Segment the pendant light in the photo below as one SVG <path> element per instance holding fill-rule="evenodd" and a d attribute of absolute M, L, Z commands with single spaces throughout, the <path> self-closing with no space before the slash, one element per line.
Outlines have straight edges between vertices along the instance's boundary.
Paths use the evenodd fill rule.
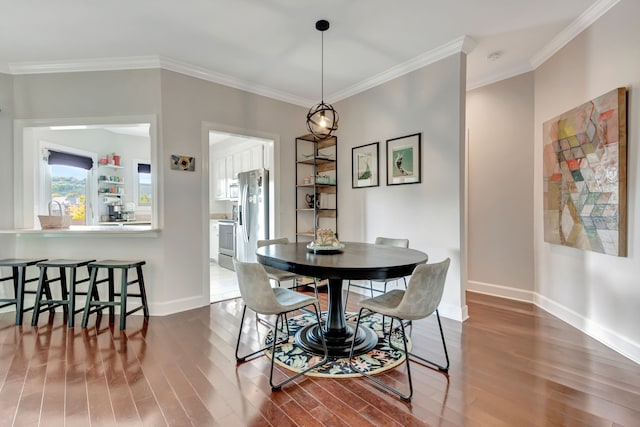
<path fill-rule="evenodd" d="M 321 82 L 321 102 L 311 107 L 307 115 L 307 128 L 317 139 L 324 139 L 329 137 L 338 129 L 338 114 L 331 105 L 324 102 L 323 93 L 323 37 L 324 31 L 328 30 L 330 26 L 329 22 L 325 20 L 318 20 L 315 25 L 316 29 L 321 32 L 322 38 Z"/>

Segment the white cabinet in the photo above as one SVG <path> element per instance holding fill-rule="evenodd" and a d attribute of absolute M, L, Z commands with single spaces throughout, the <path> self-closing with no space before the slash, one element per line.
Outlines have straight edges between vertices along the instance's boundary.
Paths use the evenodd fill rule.
<path fill-rule="evenodd" d="M 264 150 L 262 144 L 254 147 L 249 150 L 250 160 L 250 169 L 258 169 L 264 167 Z"/>
<path fill-rule="evenodd" d="M 260 144 L 242 149 L 231 153 L 223 151 L 219 151 L 212 154 L 211 177 L 212 181 L 210 185 L 213 196 L 216 200 L 227 200 L 231 198 L 230 189 L 230 185 L 237 180 L 238 173 L 260 168 L 269 168 L 270 165 L 265 162 L 266 157 L 264 145 Z"/>
<path fill-rule="evenodd" d="M 227 157 L 222 156 L 216 157 L 213 163 L 213 169 L 212 173 L 213 177 L 213 185 L 214 197 L 218 200 L 222 200 L 227 198 L 228 184 L 226 166 Z"/>
<path fill-rule="evenodd" d="M 218 260 L 219 245 L 218 242 L 218 220 L 210 220 L 210 259 L 211 259 L 217 262 Z"/>

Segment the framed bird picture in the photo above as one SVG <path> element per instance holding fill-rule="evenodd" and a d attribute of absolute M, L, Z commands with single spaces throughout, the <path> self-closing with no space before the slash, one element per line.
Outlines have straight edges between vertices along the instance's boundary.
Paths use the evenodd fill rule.
<path fill-rule="evenodd" d="M 421 182 L 421 133 L 414 134 L 387 140 L 387 185 L 397 185 L 419 183 Z"/>
<path fill-rule="evenodd" d="M 352 188 L 357 188 L 374 187 L 379 185 L 379 164 L 378 160 L 379 146 L 379 142 L 369 144 L 352 148 Z"/>

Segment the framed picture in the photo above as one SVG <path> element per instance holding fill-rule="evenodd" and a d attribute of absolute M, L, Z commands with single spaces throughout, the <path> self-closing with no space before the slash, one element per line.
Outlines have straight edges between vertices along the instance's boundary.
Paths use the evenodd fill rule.
<path fill-rule="evenodd" d="M 617 88 L 599 97 L 593 99 L 543 123 L 543 180 L 544 242 L 616 256 L 627 256 L 627 97 L 625 88 Z"/>
<path fill-rule="evenodd" d="M 378 160 L 379 156 L 379 142 L 369 144 L 352 148 L 352 188 L 362 188 L 379 186 L 379 164 Z"/>
<path fill-rule="evenodd" d="M 177 155 L 171 154 L 171 169 L 175 170 L 188 171 L 195 171 L 195 158 L 188 156 Z"/>
<path fill-rule="evenodd" d="M 387 140 L 387 185 L 397 185 L 419 183 L 421 182 L 421 133 L 410 135 Z"/>

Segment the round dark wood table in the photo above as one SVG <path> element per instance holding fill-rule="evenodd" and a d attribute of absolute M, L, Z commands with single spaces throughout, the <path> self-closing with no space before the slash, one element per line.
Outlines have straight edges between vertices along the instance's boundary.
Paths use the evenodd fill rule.
<path fill-rule="evenodd" d="M 352 340 L 356 341 L 354 348 L 355 353 L 360 354 L 368 352 L 377 345 L 377 335 L 369 328 L 361 326 L 354 332 L 354 325 L 347 323 L 342 297 L 342 280 L 377 280 L 411 275 L 416 266 L 427 262 L 428 256 L 423 252 L 411 249 L 355 242 L 342 242 L 345 246 L 342 252 L 329 254 L 315 253 L 308 251 L 306 242 L 295 243 L 270 245 L 259 248 L 256 253 L 258 261 L 264 265 L 291 272 L 320 279 L 328 279 L 328 307 L 326 321 L 321 328 L 316 325 L 311 325 L 300 329 L 296 335 L 296 343 L 308 351 L 322 355 L 323 351 L 320 333 L 324 336 L 331 356 L 348 356 Z"/>

